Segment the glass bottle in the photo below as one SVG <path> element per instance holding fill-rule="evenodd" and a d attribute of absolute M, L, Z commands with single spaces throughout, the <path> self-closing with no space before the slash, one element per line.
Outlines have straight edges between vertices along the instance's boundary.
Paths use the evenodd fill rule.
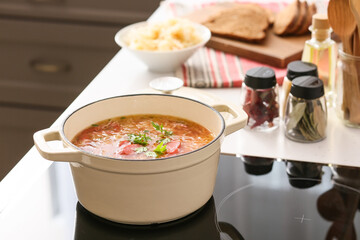
<path fill-rule="evenodd" d="M 245 77 L 244 82 L 244 86 L 242 89 L 242 100 L 243 110 L 247 113 L 248 117 L 248 122 L 246 128 L 247 129 L 263 131 L 266 130 L 271 130 L 277 128 L 279 124 L 279 112 L 278 93 L 278 89 L 274 70 L 270 68 L 266 67 L 256 67 L 247 71 Z"/>
<path fill-rule="evenodd" d="M 343 122 L 346 126 L 360 128 L 360 56 L 355 56 L 348 54 L 344 52 L 340 48 L 339 54 L 336 84 L 335 87 L 336 91 L 335 98 L 335 107 L 337 115 Z"/>
<path fill-rule="evenodd" d="M 285 136 L 291 140 L 299 142 L 317 142 L 322 140 L 326 137 L 327 117 L 327 111 L 326 100 L 324 96 L 324 88 L 322 80 L 313 76 L 303 76 L 295 78 L 292 82 L 292 85 L 286 106 L 285 117 Z"/>
<path fill-rule="evenodd" d="M 304 76 L 308 75 L 318 77 L 318 74 L 317 67 L 315 64 L 298 60 L 297 61 L 293 61 L 288 64 L 287 67 L 287 74 L 284 78 L 282 89 L 281 109 L 280 116 L 284 117 L 285 109 L 288 96 L 289 95 L 292 83 L 292 80 L 300 76 Z"/>
<path fill-rule="evenodd" d="M 337 57 L 337 51 L 336 42 L 331 39 L 331 34 L 332 30 L 330 27 L 328 19 L 326 14 L 322 14 L 318 13 L 313 15 L 312 24 L 309 29 L 312 33 L 311 39 L 306 41 L 305 44 L 302 56 L 302 61 L 314 63 L 318 68 L 318 72 L 319 78 L 323 81 L 325 90 L 325 94 L 327 101 L 328 106 L 331 107 L 333 106 L 333 101 L 336 65 Z"/>

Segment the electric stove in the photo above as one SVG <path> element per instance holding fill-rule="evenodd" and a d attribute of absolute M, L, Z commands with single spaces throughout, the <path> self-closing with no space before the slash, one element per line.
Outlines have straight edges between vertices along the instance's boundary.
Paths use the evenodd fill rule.
<path fill-rule="evenodd" d="M 277 240 L 323 240 L 360 239 L 360 168 L 321 165 L 313 163 L 300 162 L 244 156 L 221 155 L 214 193 L 210 200 L 199 210 L 181 219 L 167 223 L 142 226 L 128 225 L 111 222 L 94 215 L 85 209 L 77 200 L 68 163 L 54 163 L 25 194 L 0 213 L 0 239 L 69 240 L 88 240 L 97 239 L 101 240 L 120 239 L 135 240 L 190 239 L 208 240 L 231 239 L 262 240 L 266 239 Z"/>

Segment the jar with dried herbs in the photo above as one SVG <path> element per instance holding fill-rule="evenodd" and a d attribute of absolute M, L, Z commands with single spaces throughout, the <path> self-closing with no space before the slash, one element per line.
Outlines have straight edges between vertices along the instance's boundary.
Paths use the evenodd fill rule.
<path fill-rule="evenodd" d="M 282 97 L 280 106 L 281 105 L 282 105 L 280 113 L 280 114 L 283 118 L 285 114 L 286 103 L 291 89 L 292 81 L 294 79 L 297 77 L 302 76 L 309 75 L 313 76 L 318 77 L 318 72 L 317 67 L 314 63 L 304 62 L 300 60 L 290 62 L 287 66 L 287 74 L 284 78 L 283 84 L 282 87 Z"/>
<path fill-rule="evenodd" d="M 278 95 L 277 84 L 276 80 L 275 73 L 271 68 L 265 67 L 257 67 L 249 70 L 246 73 L 244 81 L 244 86 L 242 90 L 242 100 L 243 110 L 247 113 L 248 117 L 248 122 L 246 128 L 253 130 L 261 130 L 259 131 L 274 129 L 279 126 L 279 110 Z"/>
<path fill-rule="evenodd" d="M 286 106 L 285 117 L 285 133 L 286 137 L 292 140 L 300 142 L 315 142 L 323 140 L 326 136 L 327 118 L 327 113 L 326 100 L 324 96 L 324 88 L 323 81 L 316 77 L 312 76 L 303 76 L 295 78 L 292 82 L 292 85 Z"/>

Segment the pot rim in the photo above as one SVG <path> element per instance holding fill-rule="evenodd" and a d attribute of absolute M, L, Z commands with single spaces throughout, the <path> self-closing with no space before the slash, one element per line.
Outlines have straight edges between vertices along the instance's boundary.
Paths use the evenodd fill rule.
<path fill-rule="evenodd" d="M 209 105 L 204 103 L 197 100 L 186 97 L 167 94 L 147 93 L 141 93 L 137 94 L 130 94 L 114 96 L 97 100 L 82 106 L 78 108 L 68 115 L 62 122 L 60 131 L 60 135 L 63 141 L 68 145 L 85 155 L 92 157 L 100 158 L 113 161 L 114 160 L 118 161 L 135 162 L 141 162 L 158 161 L 167 160 L 175 158 L 181 157 L 192 154 L 201 150 L 209 146 L 218 140 L 224 133 L 226 127 L 224 118 L 218 111 Z M 166 157 L 151 159 L 134 159 L 118 158 L 99 155 L 95 154 L 85 151 L 80 148 L 76 146 L 65 136 L 64 129 L 65 124 L 69 118 L 75 114 L 82 109 L 99 102 L 108 100 L 116 98 L 128 97 L 149 96 L 155 96 L 153 95 L 163 97 L 171 97 L 183 99 L 192 101 L 207 107 L 216 113 L 220 118 L 222 126 L 220 132 L 212 141 L 205 145 L 193 151 L 174 156 Z"/>

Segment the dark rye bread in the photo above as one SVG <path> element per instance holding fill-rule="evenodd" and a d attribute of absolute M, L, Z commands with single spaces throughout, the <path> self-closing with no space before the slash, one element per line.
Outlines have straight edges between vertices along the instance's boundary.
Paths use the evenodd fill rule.
<path fill-rule="evenodd" d="M 304 24 L 294 33 L 297 35 L 302 35 L 308 33 L 309 33 L 309 27 L 311 26 L 312 22 L 312 17 L 317 11 L 316 6 L 313 2 L 312 4 L 308 5 L 306 16 L 306 20 Z"/>
<path fill-rule="evenodd" d="M 231 8 L 222 11 L 205 22 L 203 24 L 208 27 L 213 34 L 216 35 L 238 39 L 245 41 L 253 42 L 257 42 L 265 39 L 266 35 L 266 30 L 269 25 L 268 16 L 264 8 L 257 6 L 253 4 L 241 4 L 241 5 Z"/>
<path fill-rule="evenodd" d="M 295 33 L 305 24 L 307 16 L 307 11 L 308 5 L 306 1 L 302 1 L 304 2 L 300 2 L 299 9 L 299 13 L 297 18 L 295 22 L 289 30 L 284 33 L 286 35 L 290 35 Z"/>
<path fill-rule="evenodd" d="M 288 5 L 283 9 L 276 15 L 275 20 L 273 27 L 274 33 L 278 35 L 284 35 L 295 25 L 300 14 L 300 2 L 299 0 L 295 0 L 295 1 Z"/>

